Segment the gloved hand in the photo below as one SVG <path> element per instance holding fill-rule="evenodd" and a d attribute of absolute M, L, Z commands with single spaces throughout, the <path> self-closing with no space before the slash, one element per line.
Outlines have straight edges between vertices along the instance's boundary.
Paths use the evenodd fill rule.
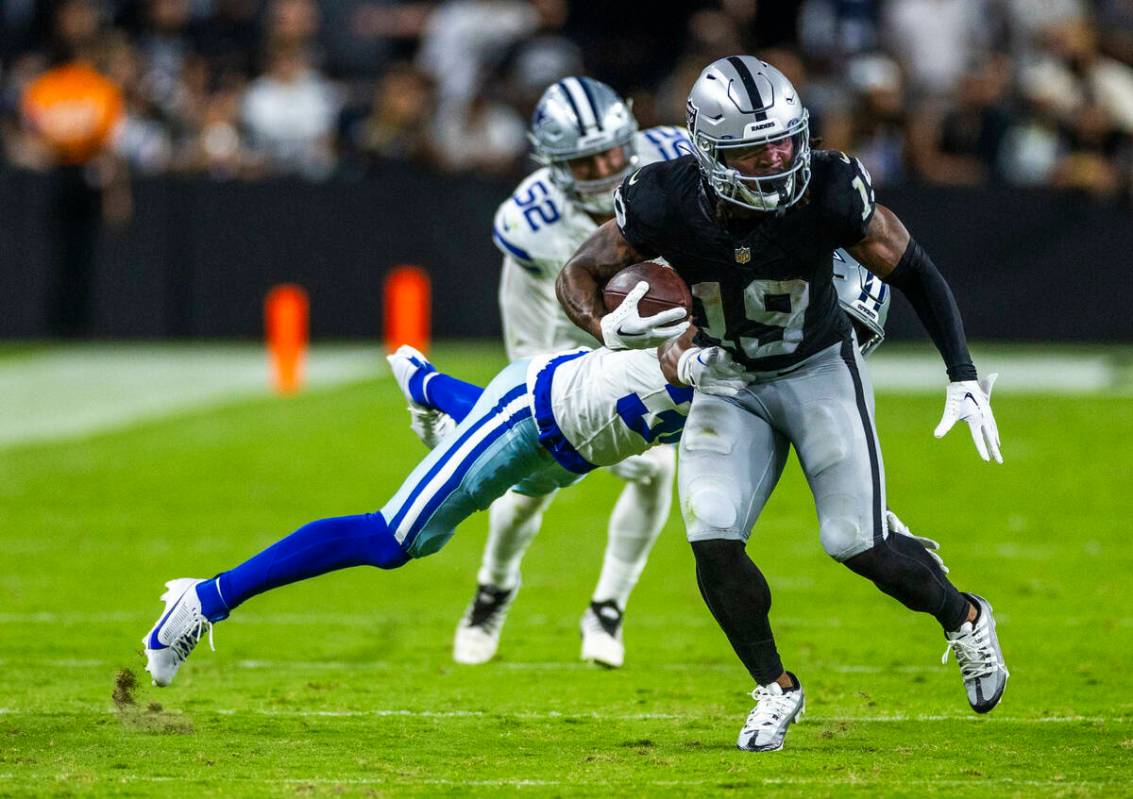
<path fill-rule="evenodd" d="M 992 457 L 998 463 L 1002 463 L 999 434 L 990 403 L 990 395 L 998 373 L 993 373 L 979 381 L 964 381 L 952 382 L 947 386 L 946 405 L 942 418 L 934 432 L 936 438 L 941 438 L 961 419 L 967 422 L 975 445 L 982 459 L 988 462 Z"/>
<path fill-rule="evenodd" d="M 895 513 L 887 509 L 886 511 L 887 527 L 890 532 L 905 536 L 913 539 L 920 543 L 937 563 L 945 574 L 950 570 L 945 564 L 939 552 L 940 544 L 934 540 L 926 537 L 914 535 Z"/>
<path fill-rule="evenodd" d="M 691 386 L 704 393 L 720 396 L 734 396 L 747 386 L 751 379 L 747 374 L 744 367 L 734 362 L 730 353 L 717 345 L 707 348 L 693 347 L 682 353 L 677 364 L 677 377 L 683 384 Z"/>
<path fill-rule="evenodd" d="M 600 320 L 603 344 L 610 350 L 643 349 L 659 346 L 668 340 L 684 333 L 691 323 L 686 320 L 687 312 L 682 308 L 671 308 L 649 317 L 641 317 L 638 311 L 638 303 L 649 290 L 649 284 L 641 280 L 626 296 L 620 305 Z"/>

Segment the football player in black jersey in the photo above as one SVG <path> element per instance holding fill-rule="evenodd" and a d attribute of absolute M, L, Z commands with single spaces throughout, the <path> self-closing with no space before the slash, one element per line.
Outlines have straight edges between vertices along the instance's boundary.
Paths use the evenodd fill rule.
<path fill-rule="evenodd" d="M 971 707 L 987 713 L 999 702 L 1007 677 L 990 604 L 980 597 L 958 591 L 922 544 L 904 535 L 888 535 L 883 465 L 874 425 L 872 388 L 832 281 L 832 251 L 841 246 L 880 279 L 904 292 L 947 364 L 946 412 L 935 434 L 942 437 L 958 419 L 967 421 L 981 458 L 1002 461 L 989 398 L 994 375 L 978 381 L 954 297 L 943 277 L 891 210 L 875 202 L 868 173 L 859 161 L 835 151 L 811 150 L 807 113 L 790 82 L 774 67 L 748 55 L 714 61 L 702 72 L 689 94 L 687 123 L 695 152 L 677 160 L 649 165 L 627 177 L 615 196 L 616 218 L 598 229 L 568 262 L 557 280 L 557 295 L 573 321 L 612 348 L 660 347 L 668 379 L 698 388 L 680 447 L 679 481 L 682 512 L 695 557 L 697 579 L 707 605 L 756 683 L 755 704 L 737 740 L 741 750 L 764 751 L 781 748 L 788 727 L 805 706 L 802 686 L 780 661 L 769 624 L 770 592 L 766 581 L 745 550 L 750 533 L 794 446 L 815 499 L 823 545 L 828 554 L 913 610 L 929 613 L 939 621 L 959 664 Z M 601 289 L 624 266 L 659 256 L 668 261 L 692 289 L 694 326 L 674 341 L 672 312 L 644 318 L 626 304 L 606 315 Z M 748 385 L 737 390 L 735 374 L 742 370 Z"/>

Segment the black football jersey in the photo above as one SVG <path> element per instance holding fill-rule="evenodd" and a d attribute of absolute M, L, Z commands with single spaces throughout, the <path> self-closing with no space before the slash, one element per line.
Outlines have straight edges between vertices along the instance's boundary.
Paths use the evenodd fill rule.
<path fill-rule="evenodd" d="M 860 162 L 837 151 L 817 150 L 811 154 L 812 175 L 806 197 L 780 214 L 759 213 L 749 218 L 721 222 L 693 155 L 647 165 L 626 178 L 615 195 L 616 220 L 626 241 L 645 258 L 664 257 L 691 287 L 699 345 L 722 345 L 749 369 L 779 370 L 793 365 L 849 335 L 849 323 L 839 306 L 836 290 L 832 283 L 832 255 L 835 248 L 851 246 L 863 240 L 875 207 L 869 175 Z"/>

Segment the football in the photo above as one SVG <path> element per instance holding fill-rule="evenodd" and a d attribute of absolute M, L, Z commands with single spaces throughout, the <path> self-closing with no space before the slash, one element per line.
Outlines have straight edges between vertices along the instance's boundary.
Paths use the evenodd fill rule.
<path fill-rule="evenodd" d="M 654 262 L 646 261 L 628 267 L 615 274 L 607 283 L 604 289 L 604 300 L 607 311 L 611 311 L 620 305 L 628 293 L 641 281 L 649 283 L 649 289 L 638 305 L 640 316 L 646 317 L 674 307 L 680 307 L 691 313 L 692 307 L 692 297 L 688 286 L 673 268 Z"/>

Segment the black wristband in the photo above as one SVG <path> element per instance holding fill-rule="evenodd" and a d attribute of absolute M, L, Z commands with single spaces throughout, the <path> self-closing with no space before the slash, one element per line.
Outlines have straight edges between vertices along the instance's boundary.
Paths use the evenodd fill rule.
<path fill-rule="evenodd" d="M 977 380 L 977 373 L 968 350 L 961 316 L 953 294 L 944 278 L 928 256 L 916 241 L 910 238 L 908 246 L 896 268 L 884 281 L 901 290 L 911 304 L 944 360 L 950 381 Z"/>

